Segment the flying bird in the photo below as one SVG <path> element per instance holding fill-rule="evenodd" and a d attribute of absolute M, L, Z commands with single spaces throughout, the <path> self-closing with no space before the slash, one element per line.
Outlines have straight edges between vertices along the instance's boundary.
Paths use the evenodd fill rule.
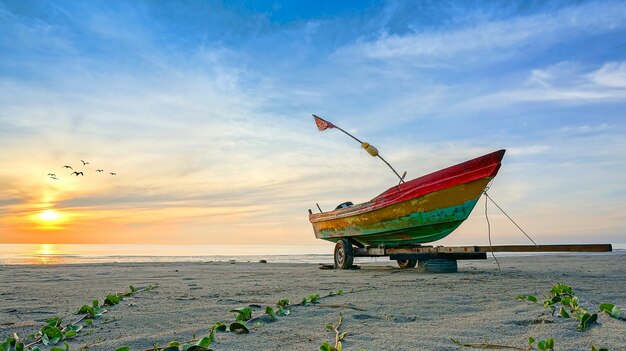
<path fill-rule="evenodd" d="M 75 175 L 77 176 L 81 175 L 79 176 L 84 176 L 83 172 L 81 171 L 75 171 L 70 174 L 71 175 Z"/>
<path fill-rule="evenodd" d="M 96 172 L 103 172 L 103 169 L 97 169 Z"/>
<path fill-rule="evenodd" d="M 89 162 L 82 160 L 80 161 L 84 164 L 82 165 L 86 165 L 90 163 Z"/>
<path fill-rule="evenodd" d="M 66 168 L 73 169 L 71 166 L 68 165 L 66 165 L 62 167 Z"/>
<path fill-rule="evenodd" d="M 110 172 L 110 175 L 114 175 L 115 177 L 116 173 L 114 172 Z"/>
<path fill-rule="evenodd" d="M 60 179 L 55 176 L 51 176 L 50 178 L 55 180 L 59 180 Z"/>
<path fill-rule="evenodd" d="M 53 173 L 48 173 L 48 176 L 52 177 L 56 177 L 57 176 Z"/>

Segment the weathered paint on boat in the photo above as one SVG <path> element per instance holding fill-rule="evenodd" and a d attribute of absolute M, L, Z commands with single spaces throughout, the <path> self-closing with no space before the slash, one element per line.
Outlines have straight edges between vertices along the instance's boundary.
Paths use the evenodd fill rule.
<path fill-rule="evenodd" d="M 426 243 L 438 240 L 448 235 L 454 230 L 468 217 L 485 188 L 498 172 L 505 150 L 500 150 L 412 180 L 389 189 L 370 201 L 350 207 L 317 214 L 311 214 L 309 218 L 313 226 L 316 238 L 333 241 L 348 237 L 355 241 L 365 245 L 394 245 Z"/>

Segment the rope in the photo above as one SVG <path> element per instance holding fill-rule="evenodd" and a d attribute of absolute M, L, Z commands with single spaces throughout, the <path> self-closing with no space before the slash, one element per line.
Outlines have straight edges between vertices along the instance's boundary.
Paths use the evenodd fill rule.
<path fill-rule="evenodd" d="M 529 239 L 535 246 L 539 246 L 538 245 L 520 226 L 502 209 L 487 193 L 486 189 L 483 193 L 485 194 L 486 198 L 488 198 L 492 203 L 496 205 L 496 206 L 502 213 L 506 215 L 509 220 Z"/>
<path fill-rule="evenodd" d="M 501 274 L 501 268 L 498 259 L 497 259 L 493 250 L 491 236 L 491 232 L 490 223 L 487 211 L 488 205 L 487 199 L 488 197 L 485 189 L 484 195 L 485 194 L 486 195 L 485 200 L 485 215 L 487 223 L 488 231 L 488 233 L 489 245 L 492 256 L 497 264 L 499 273 Z"/>

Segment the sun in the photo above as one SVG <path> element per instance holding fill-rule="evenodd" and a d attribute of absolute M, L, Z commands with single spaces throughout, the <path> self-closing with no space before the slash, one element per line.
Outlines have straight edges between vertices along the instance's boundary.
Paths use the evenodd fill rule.
<path fill-rule="evenodd" d="M 47 209 L 39 213 L 38 217 L 40 221 L 47 222 L 54 222 L 58 221 L 61 217 L 61 215 L 56 211 L 51 209 Z"/>

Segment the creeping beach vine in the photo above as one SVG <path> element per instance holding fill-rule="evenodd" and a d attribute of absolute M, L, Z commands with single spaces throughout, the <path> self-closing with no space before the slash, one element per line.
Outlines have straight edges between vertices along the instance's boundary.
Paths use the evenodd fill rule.
<path fill-rule="evenodd" d="M 577 330 L 582 332 L 586 330 L 598 321 L 598 315 L 603 313 L 614 319 L 623 320 L 621 308 L 611 303 L 606 303 L 600 304 L 597 312 L 590 312 L 581 306 L 579 299 L 575 294 L 572 287 L 561 283 L 556 283 L 551 288 L 542 303 L 544 307 L 550 311 L 551 315 L 566 319 L 575 318 L 578 320 Z M 485 342 L 481 343 L 463 343 L 456 339 L 452 339 L 453 344 L 464 347 L 487 348 L 497 348 L 519 350 L 534 350 L 535 338 L 529 336 L 528 341 L 528 348 L 523 348 L 514 346 L 493 344 Z M 538 341 L 536 345 L 538 350 L 553 350 L 555 343 L 553 337 L 547 339 Z M 533 295 L 520 295 L 515 297 L 518 300 L 538 304 L 540 299 Z M 591 347 L 591 351 L 609 351 L 605 348 L 598 348 L 593 345 Z"/>

